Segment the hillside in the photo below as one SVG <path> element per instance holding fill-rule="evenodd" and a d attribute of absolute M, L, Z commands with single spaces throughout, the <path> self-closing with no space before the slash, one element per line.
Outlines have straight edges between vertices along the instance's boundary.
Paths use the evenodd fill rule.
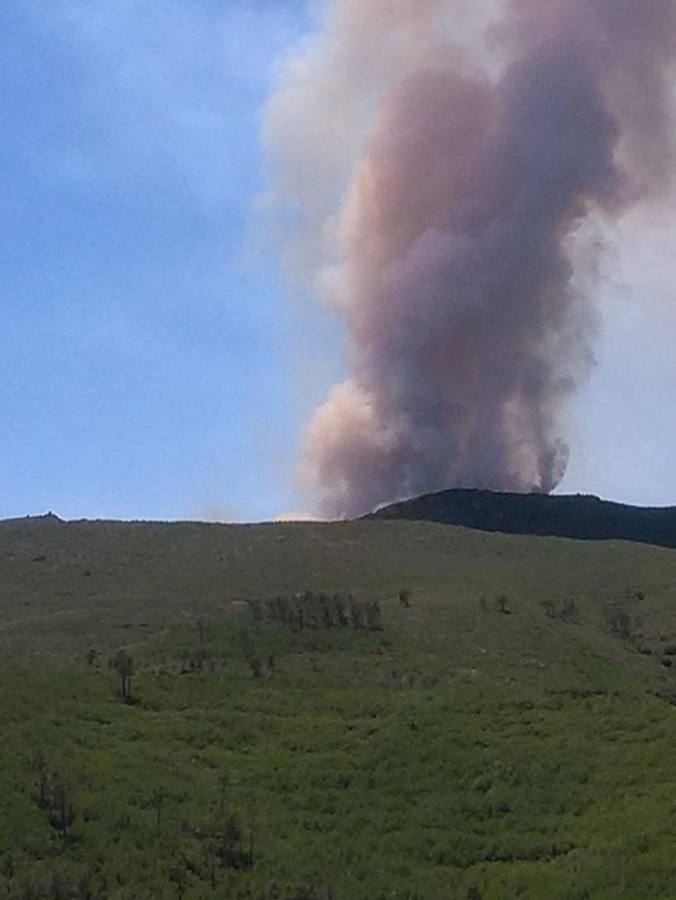
<path fill-rule="evenodd" d="M 676 507 L 653 508 L 632 506 L 601 500 L 595 496 L 498 493 L 489 491 L 454 489 L 426 495 L 386 506 L 365 517 L 371 519 L 398 519 L 430 521 L 495 532 L 566 537 L 581 540 L 622 540 L 676 547 Z"/>
<path fill-rule="evenodd" d="M 0 776 L 0 894 L 15 900 L 51 898 L 94 900 L 245 898 L 252 900 L 480 900 L 673 896 L 672 792 L 676 771 L 672 749 L 676 733 L 676 551 L 652 546 L 493 534 L 429 522 L 381 521 L 234 526 L 182 523 L 63 522 L 52 516 L 0 523 L 0 653 L 5 664 L 0 681 L 0 726 L 3 736 Z M 121 671 L 130 677 L 125 698 Z"/>
<path fill-rule="evenodd" d="M 418 613 L 447 620 L 454 636 L 465 631 L 478 637 L 483 621 L 479 599 L 507 595 L 521 618 L 520 649 L 542 640 L 542 603 L 561 606 L 572 597 L 585 622 L 603 631 L 605 618 L 617 607 L 642 620 L 647 641 L 666 633 L 676 638 L 676 608 L 672 610 L 676 580 L 676 554 L 666 550 L 612 542 L 595 544 L 487 533 L 425 522 L 375 521 L 241 525 L 93 522 L 63 522 L 55 516 L 0 522 L 0 606 L 3 616 L 0 651 L 8 664 L 55 665 L 80 661 L 90 646 L 105 654 L 120 646 L 142 642 L 172 625 L 225 615 L 234 601 L 306 591 L 351 592 L 382 598 L 404 589 L 415 589 Z M 523 629 L 534 622 L 538 624 L 533 634 Z"/>

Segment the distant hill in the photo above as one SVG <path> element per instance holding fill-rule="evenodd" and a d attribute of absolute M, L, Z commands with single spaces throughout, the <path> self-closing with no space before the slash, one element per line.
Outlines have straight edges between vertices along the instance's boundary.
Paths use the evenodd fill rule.
<path fill-rule="evenodd" d="M 455 489 L 426 495 L 383 507 L 365 518 L 372 519 L 394 519 L 421 520 L 467 527 L 482 531 L 564 537 L 581 540 L 624 540 L 676 548 L 676 507 L 653 508 L 631 506 L 602 500 L 597 497 L 580 495 L 558 496 L 539 494 L 497 493 L 490 491 Z"/>

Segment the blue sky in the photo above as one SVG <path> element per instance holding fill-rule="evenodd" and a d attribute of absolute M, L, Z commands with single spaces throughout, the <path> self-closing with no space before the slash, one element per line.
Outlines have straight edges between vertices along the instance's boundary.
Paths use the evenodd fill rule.
<path fill-rule="evenodd" d="M 274 59 L 306 27 L 301 3 L 133 0 L 10 0 L 1 35 L 3 133 L 0 184 L 2 303 L 0 407 L 2 416 L 0 516 L 54 509 L 64 516 L 174 517 L 212 515 L 266 517 L 294 505 L 292 472 L 304 407 L 294 387 L 293 306 L 282 285 L 273 254 L 251 249 L 252 203 L 262 184 L 258 136 L 261 105 L 268 94 Z"/>
<path fill-rule="evenodd" d="M 0 143 L 0 254 L 2 326 L 0 333 L 0 518 L 54 510 L 65 517 L 262 519 L 302 506 L 293 478 L 302 426 L 339 371 L 339 326 L 300 300 L 282 276 L 274 250 L 255 235 L 253 207 L 265 181 L 259 135 L 262 105 L 270 90 L 277 59 L 309 28 L 304 0 L 8 0 L 0 33 L 2 136 Z M 603 293 L 604 336 L 599 342 L 599 368 L 571 414 L 573 462 L 563 487 L 639 502 L 676 503 L 676 365 L 676 266 L 671 258 L 674 233 L 669 221 L 657 232 L 636 221 L 617 236 L 617 270 Z"/>

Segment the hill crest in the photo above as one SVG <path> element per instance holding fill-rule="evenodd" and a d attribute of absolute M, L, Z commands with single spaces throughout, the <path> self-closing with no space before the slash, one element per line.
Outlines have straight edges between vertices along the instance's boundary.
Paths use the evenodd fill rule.
<path fill-rule="evenodd" d="M 504 493 L 473 489 L 451 489 L 414 498 L 385 506 L 368 515 L 367 519 L 398 519 L 427 521 L 466 527 L 482 531 L 571 538 L 581 540 L 623 540 L 676 548 L 676 507 L 641 507 L 603 500 L 593 495 L 561 495 Z"/>

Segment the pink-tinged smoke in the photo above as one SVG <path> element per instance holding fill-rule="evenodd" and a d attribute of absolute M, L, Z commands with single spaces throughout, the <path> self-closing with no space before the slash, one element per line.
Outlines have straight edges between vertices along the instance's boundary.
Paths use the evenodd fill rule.
<path fill-rule="evenodd" d="M 305 445 L 305 473 L 322 495 L 322 512 L 335 516 L 355 516 L 389 500 L 453 486 L 544 492 L 554 489 L 565 471 L 568 451 L 559 434 L 562 411 L 593 362 L 592 345 L 596 326 L 592 279 L 599 243 L 589 222 L 601 216 L 615 217 L 666 187 L 673 157 L 670 85 L 676 53 L 676 4 L 671 0 L 522 0 L 484 5 L 482 22 L 469 4 L 424 0 L 335 0 L 326 13 L 320 38 L 288 62 L 283 83 L 268 109 L 267 136 L 276 168 L 276 201 L 291 206 L 303 229 L 295 258 L 314 269 L 315 286 L 344 317 L 349 337 L 349 378 L 334 389 L 309 425 Z"/>

